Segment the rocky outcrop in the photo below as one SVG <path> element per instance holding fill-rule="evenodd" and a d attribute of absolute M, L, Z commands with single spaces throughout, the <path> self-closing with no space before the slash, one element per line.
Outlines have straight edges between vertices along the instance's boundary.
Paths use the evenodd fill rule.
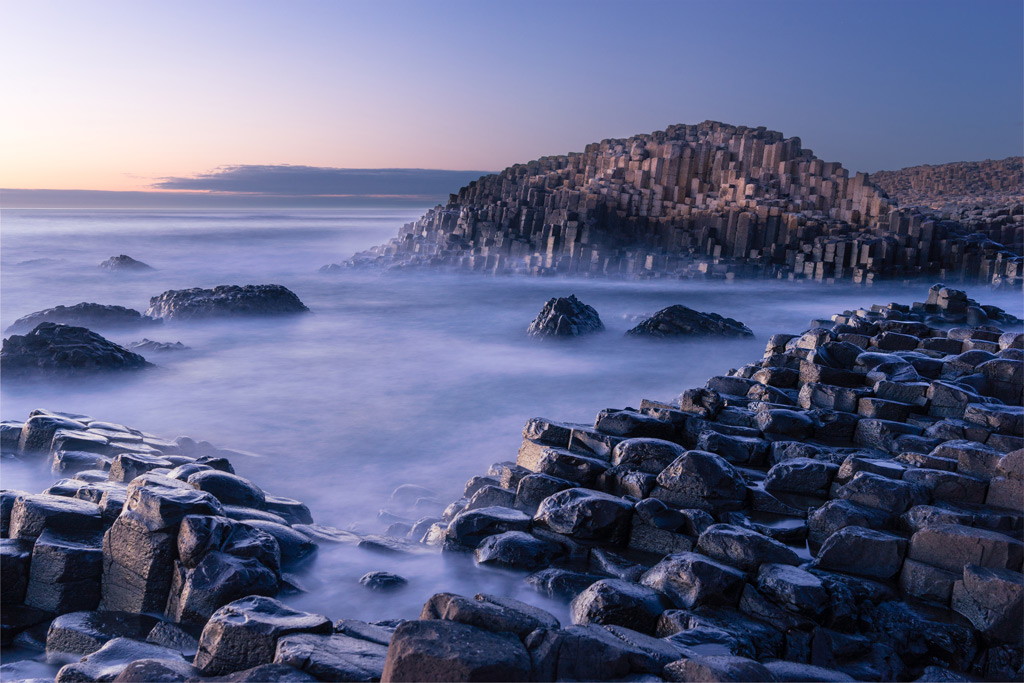
<path fill-rule="evenodd" d="M 1015 284 L 1024 282 L 1024 215 L 1013 209 L 965 223 L 916 209 L 901 209 L 864 173 L 851 174 L 838 163 L 819 160 L 796 139 L 774 131 L 707 121 L 697 125 L 674 125 L 663 131 L 589 144 L 583 152 L 542 158 L 478 179 L 413 223 L 406 224 L 391 242 L 364 252 L 325 273 L 345 267 L 439 268 L 497 274 L 565 275 L 624 277 L 780 277 L 863 282 L 878 278 L 904 278 L 933 273 L 949 279 Z"/>
<path fill-rule="evenodd" d="M 538 316 L 533 320 L 527 330 L 529 336 L 541 338 L 548 337 L 572 337 L 594 332 L 602 331 L 604 327 L 597 312 L 594 308 L 579 301 L 573 294 L 568 297 L 561 297 L 549 299 L 545 304 Z"/>
<path fill-rule="evenodd" d="M 625 333 L 632 336 L 664 338 L 707 336 L 732 337 L 753 337 L 753 332 L 740 322 L 730 318 L 725 318 L 715 313 L 702 313 L 681 305 L 675 305 L 663 309 Z"/>
<path fill-rule="evenodd" d="M 147 314 L 156 318 L 184 320 L 237 316 L 259 316 L 301 313 L 310 311 L 293 292 L 280 285 L 227 285 L 207 289 L 195 288 L 184 290 L 169 290 L 151 299 Z"/>
<path fill-rule="evenodd" d="M 121 254 L 110 258 L 99 264 L 99 268 L 106 270 L 118 272 L 144 272 L 156 270 L 147 264 L 136 260 L 125 254 Z"/>
<path fill-rule="evenodd" d="M 85 327 L 102 330 L 117 329 L 157 324 L 161 321 L 125 307 L 84 302 L 71 306 L 59 306 L 29 314 L 18 319 L 6 329 L 4 333 L 17 333 L 31 330 L 41 323 L 46 322 Z"/>
<path fill-rule="evenodd" d="M 0 368 L 6 377 L 14 379 L 22 377 L 45 376 L 80 376 L 105 372 L 142 370 L 153 366 L 140 355 L 126 349 L 85 328 L 44 322 L 25 335 L 13 335 L 4 340 L 0 357 Z"/>
<path fill-rule="evenodd" d="M 162 353 L 176 351 L 190 350 L 191 347 L 185 345 L 181 342 L 159 342 L 143 338 L 142 340 L 129 343 L 127 348 L 142 354 L 151 353 Z"/>
<path fill-rule="evenodd" d="M 923 206 L 933 209 L 947 210 L 1001 207 L 1021 203 L 1024 199 L 1024 188 L 1021 181 L 1024 176 L 1024 157 L 1009 157 L 1004 159 L 915 166 L 892 171 L 880 171 L 871 174 L 872 181 L 903 206 Z"/>

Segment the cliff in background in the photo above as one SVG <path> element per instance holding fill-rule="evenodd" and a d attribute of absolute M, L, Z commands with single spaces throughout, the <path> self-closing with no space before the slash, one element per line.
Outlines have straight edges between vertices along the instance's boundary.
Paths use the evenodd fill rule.
<path fill-rule="evenodd" d="M 787 138 L 778 132 L 707 121 L 697 125 L 677 125 L 655 133 L 593 143 L 581 153 L 546 157 L 480 178 L 415 222 L 405 225 L 393 241 L 365 252 L 334 268 L 377 265 L 393 269 L 435 267 L 503 274 L 651 277 L 772 277 L 869 280 L 879 277 L 910 277 L 927 274 L 951 280 L 1019 281 L 1024 272 L 1020 249 L 1024 240 L 1024 219 L 1019 208 L 981 215 L 967 225 L 948 216 L 934 216 L 901 209 L 865 173 L 851 174 L 838 163 L 821 161 L 795 137 Z"/>

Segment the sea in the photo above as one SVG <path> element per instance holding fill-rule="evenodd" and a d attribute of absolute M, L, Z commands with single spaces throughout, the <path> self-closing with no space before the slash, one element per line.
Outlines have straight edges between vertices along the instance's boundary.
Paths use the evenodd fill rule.
<path fill-rule="evenodd" d="M 184 435 L 242 452 L 232 461 L 237 472 L 271 493 L 305 501 L 318 524 L 380 534 L 393 518 L 380 514 L 393 490 L 404 483 L 427 487 L 443 502 L 458 499 L 467 480 L 497 462 L 515 460 L 525 422 L 533 416 L 591 424 L 601 409 L 637 406 L 643 398 L 667 402 L 710 377 L 759 359 L 772 333 L 805 331 L 812 320 L 875 303 L 924 301 L 930 282 L 882 282 L 867 286 L 790 281 L 626 281 L 364 271 L 319 272 L 320 267 L 386 241 L 429 208 L 407 205 L 313 210 L 3 210 L 0 214 L 0 325 L 5 329 L 20 316 L 57 305 L 90 302 L 121 305 L 145 312 L 150 298 L 167 290 L 233 284 L 281 284 L 294 291 L 313 312 L 297 316 L 181 322 L 103 333 L 122 345 L 143 339 L 183 343 L 189 350 L 149 354 L 157 370 L 77 382 L 0 382 L 0 418 L 21 421 L 36 407 L 83 414 L 169 438 Z M 289 604 L 339 619 L 415 618 L 432 593 L 496 593 L 535 603 L 567 621 L 567 606 L 541 597 L 523 581 L 525 574 L 477 567 L 471 557 L 430 552 L 408 555 L 382 554 L 346 545 L 325 545 L 299 579 L 306 592 L 284 598 Z M 623 336 L 636 321 L 674 303 L 735 318 L 753 329 L 754 338 L 651 341 Z M 540 341 L 526 337 L 526 328 L 549 298 L 573 294 L 597 309 L 607 329 L 603 333 L 566 341 Z M 38 492 L 55 481 L 46 464 L 2 460 L 1 486 Z M 378 594 L 359 585 L 360 576 L 372 570 L 392 571 L 410 581 L 403 590 Z M 1024 316 L 1020 292 L 966 287 L 972 297 Z M 124 253 L 156 269 L 136 275 L 98 269 L 102 260 Z"/>

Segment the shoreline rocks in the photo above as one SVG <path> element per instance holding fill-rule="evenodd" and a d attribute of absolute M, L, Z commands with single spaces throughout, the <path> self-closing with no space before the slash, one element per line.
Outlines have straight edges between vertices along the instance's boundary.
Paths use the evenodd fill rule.
<path fill-rule="evenodd" d="M 294 293 L 282 285 L 222 285 L 210 289 L 194 288 L 183 290 L 169 290 L 151 299 L 147 314 L 158 319 L 191 320 L 232 316 L 257 316 L 305 313 L 310 311 Z"/>

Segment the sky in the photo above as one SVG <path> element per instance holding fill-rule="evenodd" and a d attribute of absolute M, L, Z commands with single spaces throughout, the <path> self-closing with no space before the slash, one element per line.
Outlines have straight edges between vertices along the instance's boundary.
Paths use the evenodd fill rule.
<path fill-rule="evenodd" d="M 254 167 L 296 166 L 335 169 L 429 169 L 494 171 L 545 155 L 579 151 L 590 142 L 710 119 L 797 135 L 819 157 L 859 171 L 1020 155 L 1024 144 L 1024 4 L 1020 0 L 720 1 L 628 1 L 520 0 L 513 2 L 371 0 L 72 1 L 0 0 L 0 187 L 120 191 L 204 188 L 186 181 Z"/>

